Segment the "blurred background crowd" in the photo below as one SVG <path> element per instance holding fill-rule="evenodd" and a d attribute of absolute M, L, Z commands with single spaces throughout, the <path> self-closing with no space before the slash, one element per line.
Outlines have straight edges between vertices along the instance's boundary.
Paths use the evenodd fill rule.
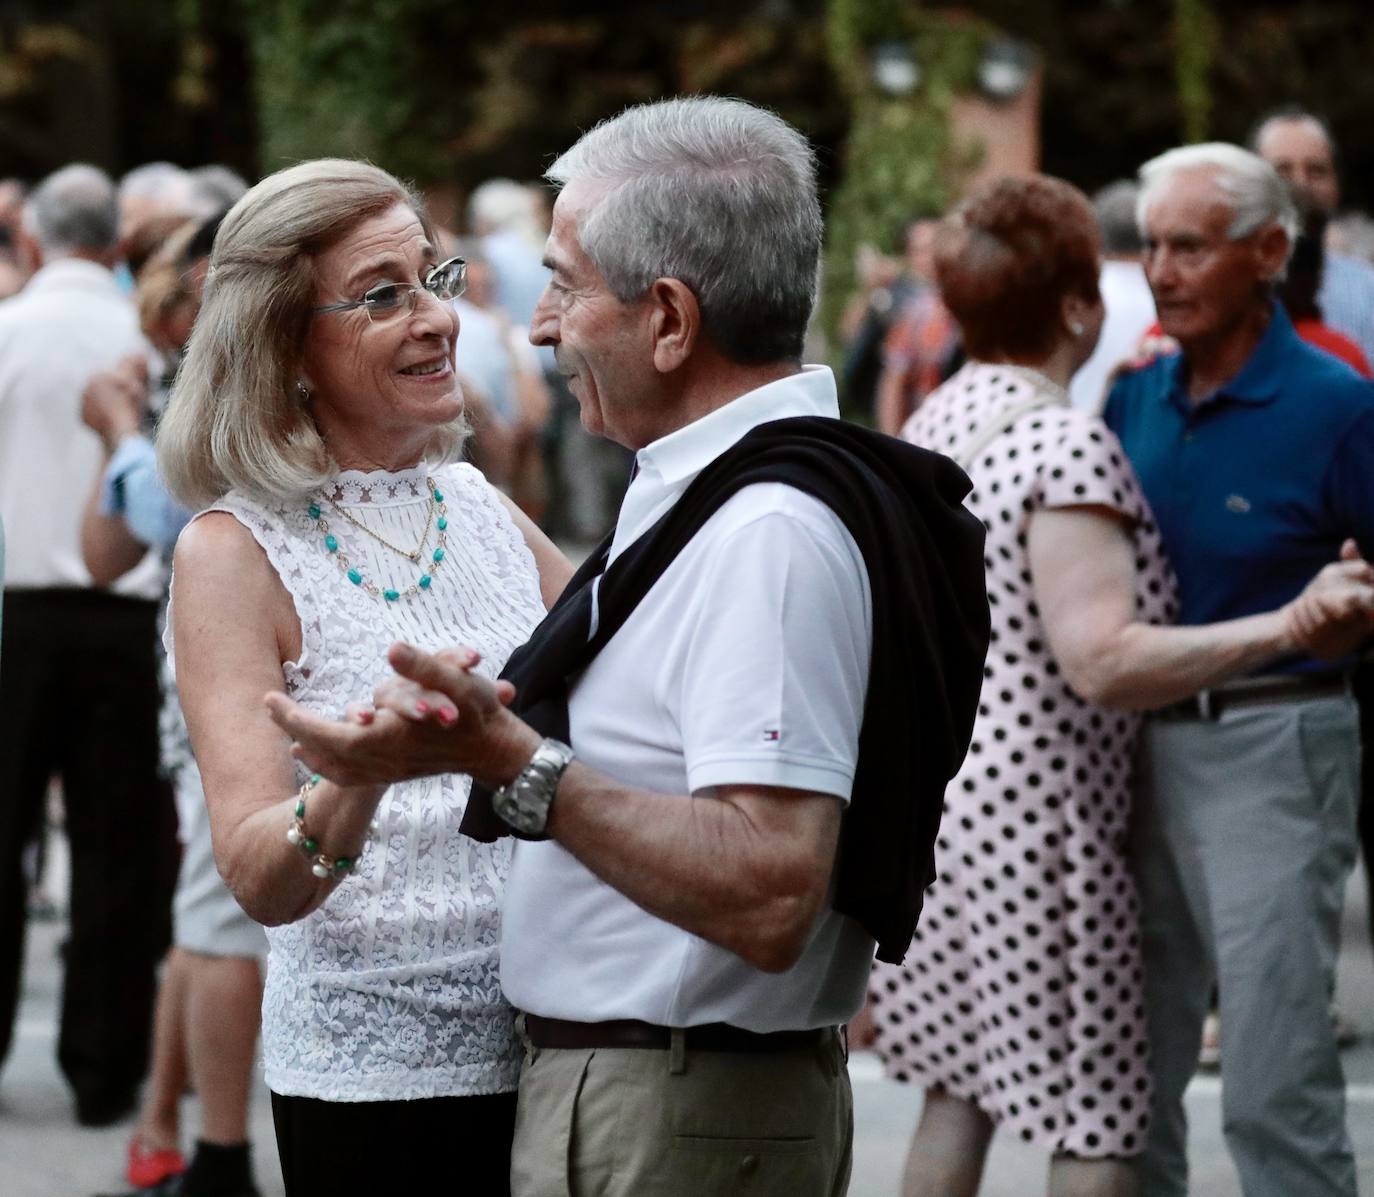
<path fill-rule="evenodd" d="M 981 2 L 954 10 L 885 0 L 767 0 L 745 5 L 692 0 L 666 16 L 653 6 L 528 4 L 510 12 L 420 0 L 328 5 L 314 0 L 246 0 L 241 4 L 22 2 L 0 12 L 0 320 L 73 255 L 109 274 L 105 309 L 79 346 L 36 335 L 0 342 L 0 512 L 8 542 L 5 596 L 33 588 L 107 589 L 147 605 L 149 629 L 164 593 L 166 545 L 135 570 L 101 561 L 91 522 L 119 508 L 108 468 L 129 437 L 150 437 L 194 320 L 215 224 L 257 178 L 301 157 L 363 156 L 416 181 L 443 240 L 438 257 L 467 260 L 456 361 L 473 430 L 470 459 L 526 513 L 574 553 L 612 526 L 631 464 L 628 452 L 586 432 L 550 349 L 531 346 L 528 327 L 549 273 L 541 262 L 553 195 L 538 179 L 545 164 L 583 129 L 635 100 L 706 90 L 766 103 L 800 128 L 819 148 L 828 243 L 807 359 L 833 365 L 845 416 L 894 434 L 968 361 L 960 326 L 942 300 L 935 265 L 938 223 L 974 185 L 1000 174 L 1041 171 L 1066 179 L 1091 196 L 1101 240 L 1102 335 L 1069 387 L 1073 406 L 1099 412 L 1120 369 L 1171 349 L 1147 279 L 1137 209 L 1139 164 L 1172 145 L 1212 139 L 1247 145 L 1289 182 L 1302 222 L 1279 295 L 1299 335 L 1370 378 L 1374 351 L 1374 145 L 1366 48 L 1347 36 L 1354 4 L 1255 5 L 1219 0 Z M 137 1027 L 151 1023 L 155 969 L 168 943 L 175 858 L 171 797 L 154 764 L 142 780 L 169 818 L 110 833 L 136 884 L 145 934 L 133 949 L 101 938 L 120 879 L 109 873 L 72 895 L 68 963 L 101 982 L 89 1005 L 106 1002 L 110 969 L 138 973 L 118 996 L 118 1017 Z M 64 879 L 96 868 L 53 852 L 53 829 L 73 821 L 72 788 L 101 789 L 113 759 L 80 762 L 63 742 L 32 756 L 51 787 L 39 816 L 0 819 L 0 1061 L 15 1013 L 27 915 L 65 914 Z M 152 1049 L 151 1031 L 119 1042 L 125 1086 L 81 1094 L 82 1010 L 64 1012 L 63 1061 L 83 1123 L 102 1126 L 129 1114 Z M 47 372 L 71 397 L 26 426 L 5 388 L 31 386 Z M 157 702 L 130 703 L 121 737 L 142 737 Z M 127 686 L 132 666 L 116 661 L 105 699 Z M 92 614 L 88 655 L 99 656 L 102 614 Z M 115 224 L 91 217 L 113 195 Z M 1213 1025 L 1202 1052 L 1220 1051 Z M 29 784 L 12 769 L 4 784 Z"/>

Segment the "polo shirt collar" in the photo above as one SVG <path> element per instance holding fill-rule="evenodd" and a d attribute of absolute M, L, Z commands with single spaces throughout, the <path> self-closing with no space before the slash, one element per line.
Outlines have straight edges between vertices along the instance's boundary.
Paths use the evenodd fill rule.
<path fill-rule="evenodd" d="M 1204 402 L 1209 403 L 1221 398 L 1252 405 L 1268 403 L 1277 397 L 1292 359 L 1292 349 L 1300 340 L 1282 304 L 1275 299 L 1271 304 L 1269 322 L 1264 334 L 1239 372 Z M 1167 362 L 1170 384 L 1166 395 L 1186 412 L 1192 407 L 1187 394 L 1187 375 L 1183 354 L 1177 354 Z"/>
<path fill-rule="evenodd" d="M 839 417 L 835 379 L 827 366 L 807 365 L 796 374 L 775 381 L 748 392 L 691 423 L 645 446 L 635 455 L 639 472 L 655 474 L 664 486 L 671 486 L 690 478 L 730 448 L 756 426 L 778 419 L 802 416 Z"/>

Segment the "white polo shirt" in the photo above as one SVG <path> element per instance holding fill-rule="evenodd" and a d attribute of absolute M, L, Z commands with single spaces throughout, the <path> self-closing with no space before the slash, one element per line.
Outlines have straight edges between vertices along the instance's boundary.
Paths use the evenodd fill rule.
<path fill-rule="evenodd" d="M 760 484 L 734 494 L 702 527 L 573 687 L 569 707 L 572 741 L 580 761 L 626 784 L 662 795 L 665 803 L 712 797 L 717 787 L 753 783 L 828 794 L 849 801 L 872 650 L 872 605 L 863 558 L 841 521 L 821 502 L 783 484 Z M 826 904 L 800 961 L 784 974 L 764 974 L 735 954 L 655 917 L 603 882 L 554 841 L 516 844 L 503 915 L 502 984 L 515 1007 L 543 1016 L 588 1022 L 632 1018 L 670 1027 L 722 1022 L 757 1031 L 810 1028 L 846 1022 L 861 1004 L 875 945 L 861 927 Z M 794 415 L 838 416 L 833 376 L 825 367 L 812 367 L 760 388 L 639 451 L 637 473 L 624 499 L 611 552 L 612 560 L 669 509 L 698 472 L 760 423 Z"/>

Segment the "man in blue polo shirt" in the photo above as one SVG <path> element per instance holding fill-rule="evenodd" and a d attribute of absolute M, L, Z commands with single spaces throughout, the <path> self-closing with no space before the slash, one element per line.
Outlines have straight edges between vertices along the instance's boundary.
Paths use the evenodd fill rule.
<path fill-rule="evenodd" d="M 1201 1028 L 1214 981 L 1221 999 L 1224 1131 L 1247 1197 L 1355 1197 L 1355 1168 L 1345 1122 L 1343 1077 L 1328 1015 L 1345 878 L 1354 860 L 1358 756 L 1357 719 L 1344 664 L 1295 657 L 1266 673 L 1161 712 L 1147 727 L 1141 756 L 1137 846 L 1156 1114 L 1143 1168 L 1147 1197 L 1183 1196 L 1187 1190 L 1186 1127 L 1181 1097 L 1196 1064 Z M 1182 349 L 1118 380 L 1104 413 L 1138 472 L 1180 582 L 1181 624 L 1200 624 L 1252 615 L 1285 603 L 1353 537 L 1367 557 L 1374 548 L 1374 389 L 1339 361 L 1301 342 L 1270 290 L 1285 266 L 1297 218 L 1291 198 L 1273 167 L 1237 146 L 1200 145 L 1172 151 L 1144 165 L 1138 213 L 1146 241 L 1146 267 L 1162 327 Z"/>

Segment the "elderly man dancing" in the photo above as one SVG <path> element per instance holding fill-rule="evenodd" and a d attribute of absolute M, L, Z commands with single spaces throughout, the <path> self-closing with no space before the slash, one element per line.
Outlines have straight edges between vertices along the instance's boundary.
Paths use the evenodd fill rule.
<path fill-rule="evenodd" d="M 1355 1197 L 1355 1169 L 1346 1128 L 1342 1074 L 1328 1014 L 1344 885 L 1354 857 L 1358 746 L 1348 660 L 1334 665 L 1299 656 L 1162 712 L 1147 726 L 1139 788 L 1139 864 L 1151 1054 L 1156 1079 L 1155 1121 L 1146 1157 L 1146 1194 L 1183 1196 L 1188 1189 L 1183 1091 L 1196 1064 L 1200 1032 L 1214 978 L 1221 998 L 1224 1133 L 1248 1197 Z M 1271 165 L 1238 147 L 1216 144 L 1177 149 L 1143 166 L 1139 213 L 1147 245 L 1145 265 L 1163 329 L 1182 349 L 1118 381 L 1104 413 L 1139 475 L 1180 583 L 1180 624 L 1199 624 L 1246 616 L 1291 600 L 1311 574 L 1353 537 L 1367 556 L 1374 545 L 1374 389 L 1342 363 L 1301 341 L 1270 289 L 1284 269 L 1296 221 L 1289 193 Z"/>
<path fill-rule="evenodd" d="M 515 1194 L 694 1194 L 842 1194 L 848 1178 L 853 1114 L 839 1029 L 859 1008 L 874 947 L 887 959 L 905 951 L 927 880 L 942 792 L 967 747 L 988 633 L 980 525 L 960 506 L 968 481 L 948 460 L 840 423 L 831 373 L 799 365 L 804 330 L 813 305 L 821 228 L 811 151 L 798 133 L 773 115 L 740 102 L 703 98 L 633 108 L 590 132 L 549 171 L 561 188 L 545 258 L 554 275 L 536 314 L 532 340 L 552 346 L 589 427 L 636 451 L 637 469 L 612 536 L 593 554 L 496 688 L 466 670 L 474 655 L 393 650 L 393 665 L 415 682 L 384 687 L 368 723 L 325 724 L 276 695 L 268 701 L 306 759 L 330 777 L 381 779 L 462 770 L 495 792 L 474 797 L 464 826 L 479 836 L 518 833 L 503 925 L 502 987 L 522 1014 L 526 1049 L 511 1182 Z"/>

